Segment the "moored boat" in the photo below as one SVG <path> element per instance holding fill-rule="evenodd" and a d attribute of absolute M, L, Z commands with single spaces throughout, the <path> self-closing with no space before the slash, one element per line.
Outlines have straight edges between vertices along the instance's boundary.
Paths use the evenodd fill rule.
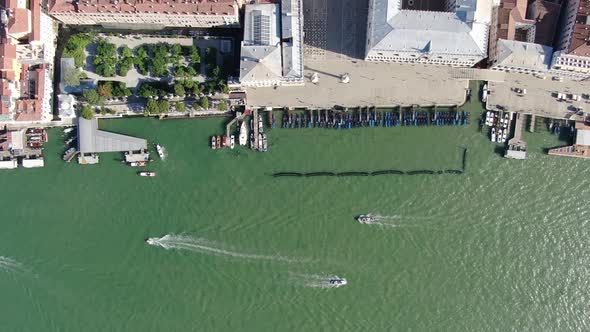
<path fill-rule="evenodd" d="M 215 136 L 212 136 L 211 141 L 211 147 L 214 151 L 216 148 L 216 140 Z"/>
<path fill-rule="evenodd" d="M 223 135 L 222 140 L 222 147 L 226 147 L 228 146 L 227 137 L 226 135 Z"/>
<path fill-rule="evenodd" d="M 248 130 L 246 125 L 245 122 L 242 122 L 240 129 L 239 138 L 239 144 L 243 146 L 245 146 L 247 143 L 248 134 Z"/>
<path fill-rule="evenodd" d="M 156 145 L 156 149 L 159 156 L 163 161 L 165 158 L 165 151 L 163 147 L 161 145 L 157 144 Z"/>
<path fill-rule="evenodd" d="M 496 128 L 494 127 L 492 127 L 491 132 L 491 141 L 494 142 L 496 141 Z"/>
<path fill-rule="evenodd" d="M 235 137 L 236 136 L 232 135 L 230 137 L 230 148 L 233 149 L 234 149 L 235 145 Z"/>
<path fill-rule="evenodd" d="M 267 152 L 268 150 L 267 140 L 267 136 L 266 134 L 262 134 L 262 150 L 263 152 Z"/>
<path fill-rule="evenodd" d="M 218 149 L 222 148 L 221 143 L 221 137 L 218 135 L 217 134 L 216 141 L 216 145 Z"/>
<path fill-rule="evenodd" d="M 154 177 L 156 176 L 156 172 L 150 171 L 140 171 L 142 172 L 138 172 L 138 175 L 142 177 Z"/>
<path fill-rule="evenodd" d="M 258 136 L 258 148 L 261 152 L 263 148 L 263 142 L 262 133 L 259 133 Z"/>
<path fill-rule="evenodd" d="M 146 161 L 135 161 L 133 162 L 129 162 L 128 165 L 132 167 L 141 167 L 146 166 Z"/>

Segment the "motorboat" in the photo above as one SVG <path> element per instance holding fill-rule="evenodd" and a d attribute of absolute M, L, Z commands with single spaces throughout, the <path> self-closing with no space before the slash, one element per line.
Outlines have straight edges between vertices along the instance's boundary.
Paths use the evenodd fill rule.
<path fill-rule="evenodd" d="M 494 127 L 492 127 L 491 132 L 491 141 L 494 142 L 496 141 L 496 128 Z"/>
<path fill-rule="evenodd" d="M 499 143 L 503 141 L 502 140 L 503 131 L 500 127 L 500 129 L 498 129 L 497 136 L 497 141 L 495 141 Z"/>
<path fill-rule="evenodd" d="M 67 127 L 69 128 L 65 128 L 63 131 L 64 134 L 67 134 L 73 131 L 73 128 L 71 127 Z"/>
<path fill-rule="evenodd" d="M 334 287 L 339 287 L 343 286 L 347 284 L 347 280 L 344 278 L 342 278 L 335 276 L 330 278 L 329 277 L 328 282 Z"/>
<path fill-rule="evenodd" d="M 263 149 L 263 138 L 262 133 L 259 133 L 258 136 L 258 148 L 261 152 Z"/>
<path fill-rule="evenodd" d="M 502 141 L 505 142 L 507 141 L 507 134 L 508 130 L 506 129 L 504 129 L 502 137 Z"/>
<path fill-rule="evenodd" d="M 212 136 L 211 141 L 211 147 L 214 151 L 216 148 L 216 137 L 214 136 Z"/>
<path fill-rule="evenodd" d="M 137 173 L 139 174 L 137 175 L 144 177 L 154 177 L 156 176 L 156 172 L 150 171 L 142 171 Z"/>
<path fill-rule="evenodd" d="M 258 128 L 260 132 L 263 128 L 263 124 L 262 115 L 259 114 L 258 117 Z"/>
<path fill-rule="evenodd" d="M 221 141 L 221 137 L 218 135 L 217 134 L 216 141 L 216 145 L 218 149 L 222 148 Z"/>
<path fill-rule="evenodd" d="M 240 129 L 239 138 L 239 144 L 243 146 L 244 146 L 247 144 L 248 134 L 248 130 L 246 125 L 245 122 L 242 122 Z"/>
<path fill-rule="evenodd" d="M 510 116 L 507 112 L 504 116 L 504 123 L 505 127 L 503 128 L 507 128 L 509 124 L 510 120 Z"/>
<path fill-rule="evenodd" d="M 146 161 L 135 161 L 133 162 L 129 162 L 128 165 L 132 167 L 141 167 L 146 166 Z"/>
<path fill-rule="evenodd" d="M 232 135 L 230 137 L 230 148 L 233 149 L 234 149 L 235 145 L 235 137 L 236 136 Z"/>
<path fill-rule="evenodd" d="M 359 223 L 364 224 L 372 224 L 376 222 L 377 220 L 378 219 L 374 216 L 370 214 L 366 214 L 368 215 L 361 215 L 356 218 Z"/>
<path fill-rule="evenodd" d="M 487 111 L 486 115 L 485 124 L 486 125 L 490 126 L 488 125 L 490 125 L 490 121 L 491 111 Z"/>
<path fill-rule="evenodd" d="M 154 238 L 149 238 L 145 240 L 146 243 L 150 245 L 155 246 L 159 245 L 158 242 L 159 238 L 158 238 L 152 237 Z"/>
<path fill-rule="evenodd" d="M 255 149 L 256 148 L 254 143 L 255 143 L 254 137 L 254 133 L 252 131 L 250 134 L 250 147 L 251 149 Z"/>
<path fill-rule="evenodd" d="M 163 161 L 165 158 L 165 153 L 164 149 L 161 145 L 157 144 L 156 145 L 156 149 L 159 156 Z"/>
<path fill-rule="evenodd" d="M 267 152 L 268 150 L 267 140 L 267 136 L 266 134 L 262 134 L 262 150 L 263 152 Z"/>
<path fill-rule="evenodd" d="M 487 101 L 488 92 L 487 85 L 486 83 L 483 88 L 482 97 L 482 101 L 485 102 Z"/>
<path fill-rule="evenodd" d="M 227 136 L 225 135 L 223 135 L 222 140 L 222 147 L 227 147 L 228 145 Z"/>

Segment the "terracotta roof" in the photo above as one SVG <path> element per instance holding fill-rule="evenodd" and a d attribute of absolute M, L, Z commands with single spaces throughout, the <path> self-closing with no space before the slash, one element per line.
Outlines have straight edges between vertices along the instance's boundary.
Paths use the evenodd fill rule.
<path fill-rule="evenodd" d="M 42 119 L 42 106 L 40 100 L 33 100 L 29 99 L 27 100 L 18 100 L 16 103 L 16 109 L 15 107 L 16 116 L 15 121 L 37 121 Z"/>
<path fill-rule="evenodd" d="M 13 60 L 16 59 L 16 46 L 10 43 L 6 40 L 2 40 L 0 43 L 0 70 L 13 70 Z"/>
<path fill-rule="evenodd" d="M 95 13 L 99 12 L 104 13 L 119 13 L 123 14 L 140 13 L 179 14 L 208 15 L 234 15 L 236 11 L 233 0 L 218 0 L 214 2 L 209 0 L 118 0 L 50 0 L 49 7 L 49 12 L 54 13 L 68 12 L 75 13 Z"/>
<path fill-rule="evenodd" d="M 532 19 L 536 21 L 535 25 L 536 29 L 535 36 L 535 43 L 543 45 L 552 46 L 554 41 L 555 34 L 560 15 L 561 8 L 561 4 L 540 0 L 536 0 L 530 5 L 531 7 Z"/>
<path fill-rule="evenodd" d="M 32 33 L 29 37 L 29 42 L 34 41 L 39 41 L 41 38 L 41 28 L 40 24 L 41 18 L 41 5 L 40 0 L 31 0 L 32 15 L 31 19 L 32 23 Z"/>
<path fill-rule="evenodd" d="M 590 56 L 590 30 L 587 28 L 590 28 L 590 24 L 587 24 L 590 14 L 590 0 L 580 0 L 575 23 L 573 28 L 572 35 L 572 40 L 569 47 L 567 51 L 569 55 L 570 54 L 581 56 Z"/>
<path fill-rule="evenodd" d="M 25 8 L 18 8 L 14 9 L 13 13 L 10 17 L 8 24 L 8 32 L 11 34 L 16 34 L 25 33 L 30 30 L 29 21 L 29 15 L 30 11 Z"/>
<path fill-rule="evenodd" d="M 46 70 L 45 65 L 40 66 L 42 67 L 36 69 L 37 76 L 36 80 L 35 93 L 35 99 L 38 100 L 42 100 L 44 96 L 45 84 L 45 78 Z"/>
<path fill-rule="evenodd" d="M 497 27 L 497 38 L 499 39 L 516 40 L 516 23 L 532 24 L 536 21 L 526 19 L 527 0 L 502 0 L 500 7 L 498 8 Z M 526 41 L 525 39 L 520 41 Z"/>

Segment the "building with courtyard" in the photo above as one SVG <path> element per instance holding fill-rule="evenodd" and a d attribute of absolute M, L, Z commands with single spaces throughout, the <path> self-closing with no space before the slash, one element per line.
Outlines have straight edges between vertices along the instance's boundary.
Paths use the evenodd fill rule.
<path fill-rule="evenodd" d="M 460 67 L 470 67 L 487 57 L 488 35 L 491 18 L 491 1 L 481 0 L 454 0 L 427 2 L 435 5 L 414 8 L 415 1 L 389 0 L 369 0 L 369 8 L 365 60 L 395 62 L 449 65 Z"/>
<path fill-rule="evenodd" d="M 52 120 L 52 108 L 51 102 L 53 91 L 53 60 L 55 53 L 55 42 L 57 28 L 52 19 L 41 11 L 40 0 L 22 1 L 3 0 L 0 7 L 0 122 L 27 122 L 36 123 Z"/>
<path fill-rule="evenodd" d="M 241 1 L 234 0 L 126 0 L 49 0 L 48 8 L 51 15 L 63 23 L 74 25 L 135 26 L 140 26 L 145 28 L 154 29 L 165 27 L 239 27 L 239 9 Z"/>
<path fill-rule="evenodd" d="M 535 0 L 529 4 L 529 0 L 502 0 L 499 6 L 494 7 L 490 35 L 489 65 L 491 69 L 515 72 L 544 74 L 550 70 L 553 52 L 552 48 L 561 8 L 561 4 L 540 0 Z"/>
<path fill-rule="evenodd" d="M 301 0 L 283 0 L 279 3 L 263 3 L 246 5 L 244 21 L 244 38 L 241 48 L 240 75 L 240 82 L 243 86 L 256 87 L 263 87 L 297 85 L 304 85 L 303 54 L 303 25 L 301 9 Z"/>

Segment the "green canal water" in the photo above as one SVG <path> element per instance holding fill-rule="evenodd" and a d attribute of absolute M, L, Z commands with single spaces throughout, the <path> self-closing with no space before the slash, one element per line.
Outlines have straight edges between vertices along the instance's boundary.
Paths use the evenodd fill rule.
<path fill-rule="evenodd" d="M 263 154 L 244 149 L 213 151 L 208 148 L 209 136 L 221 132 L 224 119 L 156 121 L 148 118 L 100 121 L 101 128 L 161 142 L 168 150 L 168 160 L 151 163 L 150 169 L 158 172 L 156 179 L 135 176 L 136 169 L 121 165 L 119 154 L 103 154 L 99 165 L 85 167 L 60 161 L 64 148 L 59 129 L 50 130 L 45 169 L 5 171 L 0 173 L 2 189 L 2 230 L 0 234 L 0 331 L 589 331 L 589 207 L 584 200 L 590 195 L 587 161 L 546 156 L 542 149 L 563 143 L 548 133 L 526 134 L 531 156 L 526 162 L 502 159 L 496 148 L 477 128 L 473 113 L 470 127 L 380 128 L 343 131 L 320 129 L 274 129 L 269 132 L 270 152 Z M 358 171 L 460 168 L 462 148 L 468 148 L 466 171 L 464 175 L 437 175 L 313 178 L 272 178 L 269 174 L 282 171 Z M 146 245 L 143 239 L 168 234 L 183 236 L 171 249 Z M 358 224 L 352 217 L 369 212 L 387 216 L 382 226 Z M 346 287 L 326 288 L 325 278 L 335 275 L 348 279 Z M 478 103 L 465 105 L 472 112 L 482 111 Z"/>

